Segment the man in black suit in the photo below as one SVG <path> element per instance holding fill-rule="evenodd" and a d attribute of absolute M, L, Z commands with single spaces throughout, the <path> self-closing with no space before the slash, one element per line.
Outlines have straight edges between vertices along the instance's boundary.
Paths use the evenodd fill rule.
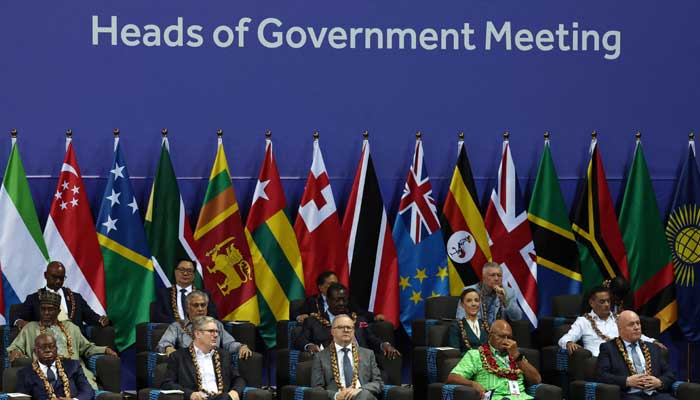
<path fill-rule="evenodd" d="M 597 374 L 599 382 L 620 386 L 622 393 L 622 400 L 639 400 L 643 399 L 664 400 L 675 399 L 669 392 L 674 381 L 674 376 L 668 365 L 667 361 L 661 356 L 659 347 L 652 343 L 646 343 L 640 340 L 642 334 L 640 318 L 634 311 L 625 310 L 617 318 L 619 337 L 601 344 L 597 364 Z"/>
<path fill-rule="evenodd" d="M 61 303 L 58 320 L 69 320 L 82 329 L 83 324 L 105 326 L 109 325 L 110 321 L 106 316 L 101 316 L 94 312 L 80 294 L 72 291 L 69 288 L 63 287 L 65 279 L 66 273 L 64 265 L 60 262 L 56 261 L 51 261 L 47 266 L 44 275 L 46 282 L 46 287 L 40 289 L 35 293 L 28 295 L 21 307 L 15 319 L 11 324 L 17 325 L 20 330 L 30 321 L 38 321 L 40 318 L 40 299 L 43 294 L 47 292 L 52 292 L 61 296 Z"/>
<path fill-rule="evenodd" d="M 170 355 L 166 375 L 161 385 L 161 389 L 175 389 L 184 391 L 184 399 L 199 400 L 207 399 L 216 400 L 239 400 L 245 385 L 245 381 L 238 373 L 237 369 L 233 367 L 229 352 L 215 346 L 216 345 L 219 332 L 217 328 L 216 320 L 208 316 L 194 318 L 193 325 L 194 342 L 187 348 L 181 348 Z"/>
<path fill-rule="evenodd" d="M 59 359 L 56 342 L 53 336 L 46 334 L 39 334 L 34 341 L 34 351 L 36 359 L 30 366 L 25 367 L 18 372 L 16 392 L 27 394 L 34 399 L 52 399 L 54 394 L 58 399 L 69 399 L 92 400 L 94 396 L 94 391 L 83 372 L 81 365 L 78 361 L 67 359 Z"/>
<path fill-rule="evenodd" d="M 156 292 L 156 298 L 152 309 L 151 322 L 167 323 L 171 323 L 177 320 L 187 320 L 187 314 L 185 298 L 195 289 L 193 284 L 196 271 L 194 261 L 187 259 L 182 259 L 178 261 L 174 273 L 176 284 L 169 288 L 158 288 Z M 216 306 L 213 302 L 209 302 L 207 311 L 207 315 L 211 316 L 218 319 Z M 212 294 L 204 290 L 210 298 Z"/>
<path fill-rule="evenodd" d="M 320 314 L 313 314 L 304 320 L 301 334 L 294 341 L 295 349 L 316 353 L 320 351 L 320 346 L 327 347 L 331 342 L 331 326 L 336 315 L 344 314 L 348 314 L 348 294 L 346 289 L 341 283 L 333 283 L 327 290 L 328 311 Z M 370 348 L 375 351 L 382 353 L 388 358 L 392 359 L 400 355 L 399 351 L 388 342 L 382 342 L 368 327 L 368 323 L 366 319 L 353 313 L 351 314 L 355 321 L 355 335 L 360 346 Z"/>

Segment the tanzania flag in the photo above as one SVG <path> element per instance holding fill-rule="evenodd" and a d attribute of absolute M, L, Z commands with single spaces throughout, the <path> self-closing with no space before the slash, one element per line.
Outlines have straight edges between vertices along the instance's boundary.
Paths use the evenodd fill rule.
<path fill-rule="evenodd" d="M 630 270 L 630 287 L 635 299 L 635 306 L 640 314 L 658 317 L 661 323 L 661 332 L 677 321 L 677 305 L 674 294 L 673 269 L 670 252 L 664 240 L 664 228 L 657 204 L 640 141 L 638 139 L 632 166 L 625 189 L 619 220 L 623 240 L 627 251 Z"/>
<path fill-rule="evenodd" d="M 528 217 L 537 255 L 537 271 L 539 306 L 540 315 L 551 315 L 551 296 L 580 293 L 582 277 L 580 271 L 577 247 L 575 239 L 567 213 L 566 205 L 561 191 L 550 150 L 549 140 L 546 139 L 531 197 L 528 213 Z"/>
<path fill-rule="evenodd" d="M 203 273 L 204 285 L 209 290 L 223 320 L 247 320 L 254 324 L 259 323 L 259 316 L 252 259 L 245 235 L 238 205 L 233 187 L 221 137 L 219 136 L 216 156 L 194 234 L 194 238 Z"/>
<path fill-rule="evenodd" d="M 184 203 L 180 194 L 176 177 L 169 153 L 169 145 L 167 137 L 163 137 L 161 152 L 152 187 L 145 219 L 144 227 L 152 254 L 157 262 L 155 267 L 161 281 L 167 287 L 175 284 L 174 270 L 179 259 L 191 259 L 197 264 L 198 270 L 195 276 L 195 287 L 202 287 L 201 265 L 196 262 L 197 258 L 193 248 L 193 240 L 191 228 L 185 210 Z"/>
<path fill-rule="evenodd" d="M 135 326 L 140 323 L 149 321 L 149 307 L 154 298 L 154 270 L 138 207 L 131 184 L 125 160 L 120 149 L 119 138 L 115 136 L 114 145 L 114 157 L 96 224 L 97 235 L 104 261 L 107 301 L 107 312 L 114 325 L 116 346 L 121 350 L 135 343 Z"/>
<path fill-rule="evenodd" d="M 576 238 L 580 256 L 581 271 L 583 278 L 583 290 L 586 291 L 605 280 L 621 275 L 627 279 L 629 278 L 627 258 L 601 160 L 599 154 L 595 138 L 592 142 L 591 159 L 588 166 L 584 187 L 572 210 L 573 229 Z"/>
<path fill-rule="evenodd" d="M 485 263 L 492 260 L 488 238 L 482 215 L 477 204 L 476 190 L 469 161 L 461 139 L 458 144 L 458 157 L 440 219 L 442 232 L 446 248 L 451 295 L 460 295 L 462 290 L 466 286 L 480 281 L 482 268 Z"/>
<path fill-rule="evenodd" d="M 700 342 L 700 286 L 695 280 L 695 273 L 700 265 L 700 173 L 696 161 L 694 142 L 691 138 L 689 142 L 688 154 L 679 177 L 673 204 L 666 227 L 666 235 L 671 252 L 674 266 L 676 293 L 678 308 L 678 323 L 689 342 Z"/>
<path fill-rule="evenodd" d="M 274 347 L 276 343 L 276 321 L 289 319 L 289 303 L 293 300 L 305 298 L 304 279 L 301 257 L 295 234 L 286 209 L 286 202 L 278 170 L 273 157 L 271 140 L 267 139 L 265 155 L 253 197 L 252 204 L 246 225 L 246 233 L 252 256 L 257 278 L 258 298 L 260 313 L 260 321 L 259 330 L 268 347 Z"/>

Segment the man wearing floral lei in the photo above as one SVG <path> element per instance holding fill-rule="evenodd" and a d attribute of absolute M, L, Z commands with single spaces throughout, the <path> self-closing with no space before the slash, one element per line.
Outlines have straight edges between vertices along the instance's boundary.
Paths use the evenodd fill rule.
<path fill-rule="evenodd" d="M 61 296 L 48 292 L 40 298 L 40 322 L 34 321 L 27 323 L 7 349 L 10 362 L 18 358 L 34 354 L 34 347 L 35 339 L 41 334 L 50 334 L 55 338 L 59 357 L 80 361 L 84 373 L 93 389 L 98 390 L 94 375 L 85 364 L 81 358 L 86 359 L 95 354 L 105 354 L 117 357 L 117 353 L 108 347 L 95 345 L 83 336 L 79 327 L 68 320 L 62 321 L 57 320 L 60 308 Z"/>
<path fill-rule="evenodd" d="M 201 400 L 205 399 L 220 400 L 239 400 L 245 385 L 245 379 L 239 375 L 237 368 L 233 366 L 229 352 L 217 346 L 219 331 L 215 319 L 208 316 L 194 318 L 192 322 L 194 339 L 189 347 L 176 350 L 169 358 L 166 375 L 161 385 L 161 389 L 175 389 L 184 391 L 184 398 L 190 400 Z"/>
<path fill-rule="evenodd" d="M 639 400 L 643 399 L 664 400 L 671 400 L 675 398 L 669 392 L 674 381 L 674 375 L 665 359 L 661 354 L 660 348 L 654 344 L 644 342 L 641 338 L 641 324 L 639 316 L 632 311 L 628 310 L 621 312 L 617 319 L 619 337 L 601 344 L 596 369 L 598 382 L 616 385 L 621 388 L 621 400 Z"/>
<path fill-rule="evenodd" d="M 517 343 L 512 337 L 512 330 L 509 324 L 503 320 L 496 320 L 491 327 L 488 342 L 478 348 L 468 351 L 447 377 L 447 383 L 464 385 L 469 386 L 479 392 L 483 399 L 485 392 L 491 392 L 491 400 L 509 399 L 514 400 L 524 400 L 534 398 L 525 393 L 524 378 L 531 385 L 541 383 L 541 376 L 534 366 L 530 364 L 523 354 L 519 352 Z"/>
<path fill-rule="evenodd" d="M 36 399 L 51 399 L 66 400 L 70 399 L 87 400 L 92 400 L 95 393 L 86 378 L 79 363 L 73 360 L 59 358 L 55 338 L 49 334 L 41 334 L 36 337 L 34 347 L 35 361 L 30 365 L 23 368 L 18 372 L 16 392 L 27 394 Z"/>

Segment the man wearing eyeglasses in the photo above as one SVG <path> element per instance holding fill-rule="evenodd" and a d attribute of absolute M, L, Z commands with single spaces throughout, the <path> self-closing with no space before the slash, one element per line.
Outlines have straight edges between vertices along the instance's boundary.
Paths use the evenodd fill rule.
<path fill-rule="evenodd" d="M 166 375 L 161 385 L 161 389 L 180 390 L 184 391 L 184 398 L 194 400 L 238 400 L 246 384 L 244 378 L 240 376 L 237 369 L 232 363 L 230 353 L 218 347 L 221 330 L 220 322 L 208 316 L 193 318 L 191 325 L 195 339 L 187 347 L 178 349 L 169 357 Z"/>
<path fill-rule="evenodd" d="M 185 320 L 187 316 L 186 304 L 184 299 L 195 289 L 194 284 L 196 271 L 195 264 L 192 260 L 186 259 L 180 259 L 174 271 L 175 285 L 169 288 L 159 288 L 156 292 L 156 299 L 152 309 L 151 322 L 171 323 L 177 320 Z M 206 314 L 215 318 L 218 318 L 216 306 L 210 301 Z"/>
<path fill-rule="evenodd" d="M 329 399 L 338 400 L 371 400 L 379 398 L 383 390 L 383 383 L 374 354 L 372 350 L 357 346 L 354 342 L 354 322 L 348 315 L 342 314 L 335 317 L 331 329 L 332 343 L 315 357 L 313 361 L 311 376 L 311 386 L 316 387 L 322 387 L 327 391 Z"/>
<path fill-rule="evenodd" d="M 188 318 L 171 323 L 159 341 L 157 347 L 157 351 L 170 355 L 178 349 L 187 348 L 192 342 L 193 320 L 197 318 L 206 316 L 206 312 L 209 304 L 209 296 L 204 292 L 199 290 L 195 290 L 185 299 Z M 241 359 L 246 359 L 253 354 L 249 347 L 235 340 L 224 328 L 223 324 L 218 320 L 211 318 L 219 332 L 216 343 L 218 348 L 220 347 L 232 354 L 238 352 Z"/>

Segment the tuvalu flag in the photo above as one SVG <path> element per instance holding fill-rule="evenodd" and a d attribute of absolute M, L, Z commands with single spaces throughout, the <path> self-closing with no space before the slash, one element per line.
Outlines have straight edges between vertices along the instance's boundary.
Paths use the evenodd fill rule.
<path fill-rule="evenodd" d="M 575 239 L 551 154 L 548 134 L 545 139 L 544 149 L 533 188 L 528 211 L 528 218 L 535 246 L 538 267 L 537 271 L 539 315 L 551 315 L 551 300 L 552 296 L 580 293 L 582 277 L 580 271 L 578 252 Z"/>
<path fill-rule="evenodd" d="M 673 278 L 673 266 L 669 249 L 665 242 L 664 228 L 644 156 L 640 139 L 638 134 L 634 157 L 625 188 L 619 219 L 623 242 L 627 251 L 630 277 L 630 288 L 633 294 L 637 311 L 643 315 L 654 316 L 660 320 L 660 332 L 664 331 L 677 320 L 677 304 L 675 298 Z"/>
<path fill-rule="evenodd" d="M 579 250 L 581 270 L 583 281 L 583 290 L 588 291 L 594 286 L 599 285 L 605 280 L 621 275 L 629 280 L 627 257 L 608 186 L 597 144 L 597 140 L 594 134 L 590 150 L 591 156 L 583 188 L 572 210 L 572 228 L 574 232 Z"/>
<path fill-rule="evenodd" d="M 164 129 L 161 151 L 152 186 L 145 218 L 144 227 L 152 254 L 157 262 L 154 266 L 160 280 L 165 287 L 169 287 L 175 284 L 174 270 L 179 259 L 189 259 L 194 261 L 197 267 L 197 272 L 195 276 L 195 287 L 202 287 L 202 272 L 194 248 L 194 239 L 185 208 L 178 186 L 177 180 L 170 156 L 168 136 Z"/>
<path fill-rule="evenodd" d="M 44 236 L 48 250 L 51 259 L 62 262 L 66 269 L 66 277 L 65 286 L 81 294 L 90 307 L 100 315 L 106 315 L 106 302 L 104 264 L 96 234 L 94 223 L 71 138 L 69 136 L 66 140 L 66 152 L 44 232 Z"/>
<path fill-rule="evenodd" d="M 697 166 L 693 133 L 691 135 L 688 145 L 688 155 L 683 165 L 679 178 L 671 210 L 666 227 L 666 237 L 671 251 L 674 268 L 676 295 L 678 307 L 678 324 L 689 342 L 700 342 L 700 284 L 696 279 L 696 273 L 700 265 L 700 171 Z"/>
<path fill-rule="evenodd" d="M 286 207 L 286 203 L 279 173 L 273 156 L 272 143 L 268 136 L 266 140 L 265 157 L 259 175 L 246 225 L 246 233 L 254 263 L 260 313 L 260 333 L 269 348 L 276 346 L 276 321 L 289 319 L 289 305 L 291 301 L 304 298 L 304 277 L 301 257 L 295 234 Z"/>
<path fill-rule="evenodd" d="M 328 174 L 323 159 L 318 139 L 316 135 L 313 144 L 313 160 L 294 225 L 295 232 L 299 246 L 303 263 L 305 288 L 307 296 L 319 293 L 315 283 L 319 274 L 325 271 L 332 271 L 336 273 L 340 282 L 347 287 L 349 279 L 347 261 L 343 244 L 339 218 Z"/>
<path fill-rule="evenodd" d="M 451 295 L 456 296 L 460 295 L 464 287 L 480 281 L 482 268 L 485 263 L 492 260 L 488 235 L 484 224 L 483 217 L 478 207 L 476 191 L 472 172 L 463 141 L 463 134 L 460 134 L 460 139 L 458 143 L 458 157 L 440 218 L 442 233 L 446 248 Z"/>
<path fill-rule="evenodd" d="M 211 172 L 208 184 L 194 234 L 198 258 L 202 266 L 204 286 L 209 290 L 223 320 L 247 320 L 254 324 L 259 324 L 258 302 L 256 292 L 253 262 L 246 237 L 224 150 L 221 131 L 219 131 L 216 157 Z"/>

